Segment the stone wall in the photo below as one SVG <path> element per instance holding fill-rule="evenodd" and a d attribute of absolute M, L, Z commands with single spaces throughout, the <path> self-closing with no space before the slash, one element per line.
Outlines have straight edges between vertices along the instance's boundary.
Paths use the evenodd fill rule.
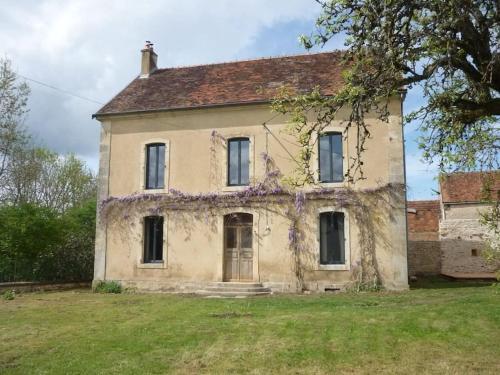
<path fill-rule="evenodd" d="M 439 238 L 439 229 L 440 205 L 438 200 L 431 201 L 408 201 L 407 204 L 408 211 L 407 215 L 408 227 L 408 272 L 409 276 L 422 275 L 436 275 L 441 273 L 441 254 Z"/>
<path fill-rule="evenodd" d="M 481 254 L 484 244 L 482 241 L 474 241 L 456 240 L 445 240 L 441 241 L 442 262 L 442 274 L 459 273 L 477 273 L 494 272 L 494 268 L 486 263 L 485 260 Z"/>
<path fill-rule="evenodd" d="M 441 248 L 442 256 L 441 260 L 442 266 L 442 273 L 474 273 L 493 272 L 493 267 L 487 265 L 481 254 L 484 244 L 485 233 L 478 220 L 474 219 L 449 219 L 440 221 L 440 230 Z"/>
<path fill-rule="evenodd" d="M 424 275 L 437 275 L 441 273 L 441 247 L 440 241 L 408 241 L 408 272 L 409 276 Z"/>

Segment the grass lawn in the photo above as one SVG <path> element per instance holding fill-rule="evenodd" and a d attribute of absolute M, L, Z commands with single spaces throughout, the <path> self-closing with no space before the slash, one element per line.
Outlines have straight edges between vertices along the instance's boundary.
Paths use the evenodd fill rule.
<path fill-rule="evenodd" d="M 114 295 L 98 294 L 82 291 L 22 294 L 12 301 L 0 300 L 0 374 L 67 374 L 240 373 L 269 374 L 276 373 L 299 374 L 344 373 L 458 374 L 500 373 L 500 288 L 452 282 L 435 281 L 422 283 L 409 292 L 265 297 L 242 299 L 206 299 L 188 296 L 131 294 Z"/>

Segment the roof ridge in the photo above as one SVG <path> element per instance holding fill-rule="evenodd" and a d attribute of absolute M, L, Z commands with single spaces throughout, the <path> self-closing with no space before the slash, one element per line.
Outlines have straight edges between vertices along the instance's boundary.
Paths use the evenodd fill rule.
<path fill-rule="evenodd" d="M 202 64 L 182 65 L 156 69 L 153 74 L 163 71 L 188 68 L 201 67 L 231 64 L 245 62 L 250 62 L 268 60 L 272 60 L 288 58 L 307 56 L 311 56 L 325 54 L 329 54 L 336 53 L 341 54 L 346 51 L 338 49 L 333 50 L 320 52 L 310 52 L 294 54 L 259 57 L 248 59 L 234 60 L 218 62 L 208 63 Z"/>

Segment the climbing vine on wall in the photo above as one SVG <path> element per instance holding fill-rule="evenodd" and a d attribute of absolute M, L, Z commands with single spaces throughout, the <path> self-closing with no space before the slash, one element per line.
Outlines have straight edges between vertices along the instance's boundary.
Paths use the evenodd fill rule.
<path fill-rule="evenodd" d="M 168 211 L 169 215 L 190 213 L 190 217 L 207 222 L 219 216 L 222 210 L 244 207 L 263 210 L 286 217 L 289 221 L 288 237 L 289 247 L 293 257 L 293 269 L 299 289 L 303 290 L 305 273 L 313 269 L 307 255 L 310 251 L 305 234 L 307 224 L 304 219 L 308 208 L 314 209 L 317 205 L 325 205 L 348 209 L 356 222 L 359 232 L 360 261 L 353 265 L 354 283 L 359 287 L 377 286 L 380 282 L 380 274 L 377 263 L 375 233 L 384 233 L 378 228 L 384 219 L 388 220 L 392 209 L 391 204 L 404 196 L 402 185 L 389 184 L 373 189 L 354 190 L 349 188 L 324 188 L 309 190 L 285 188 L 280 183 L 281 174 L 268 154 L 262 152 L 261 157 L 265 172 L 262 181 L 239 191 L 222 193 L 218 192 L 191 194 L 174 189 L 170 189 L 168 194 L 139 193 L 117 197 L 111 197 L 101 202 L 99 209 L 103 221 L 134 224 L 131 212 L 155 215 Z"/>

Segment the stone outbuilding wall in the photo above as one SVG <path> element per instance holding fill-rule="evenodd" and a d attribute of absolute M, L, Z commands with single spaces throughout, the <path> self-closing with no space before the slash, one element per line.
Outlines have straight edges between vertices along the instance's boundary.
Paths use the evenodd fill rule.
<path fill-rule="evenodd" d="M 408 211 L 407 217 L 408 225 L 408 272 L 409 276 L 424 275 L 437 275 L 441 273 L 441 245 L 439 239 L 439 226 L 440 208 L 439 201 L 435 200 L 431 201 L 409 201 L 407 205 Z"/>

